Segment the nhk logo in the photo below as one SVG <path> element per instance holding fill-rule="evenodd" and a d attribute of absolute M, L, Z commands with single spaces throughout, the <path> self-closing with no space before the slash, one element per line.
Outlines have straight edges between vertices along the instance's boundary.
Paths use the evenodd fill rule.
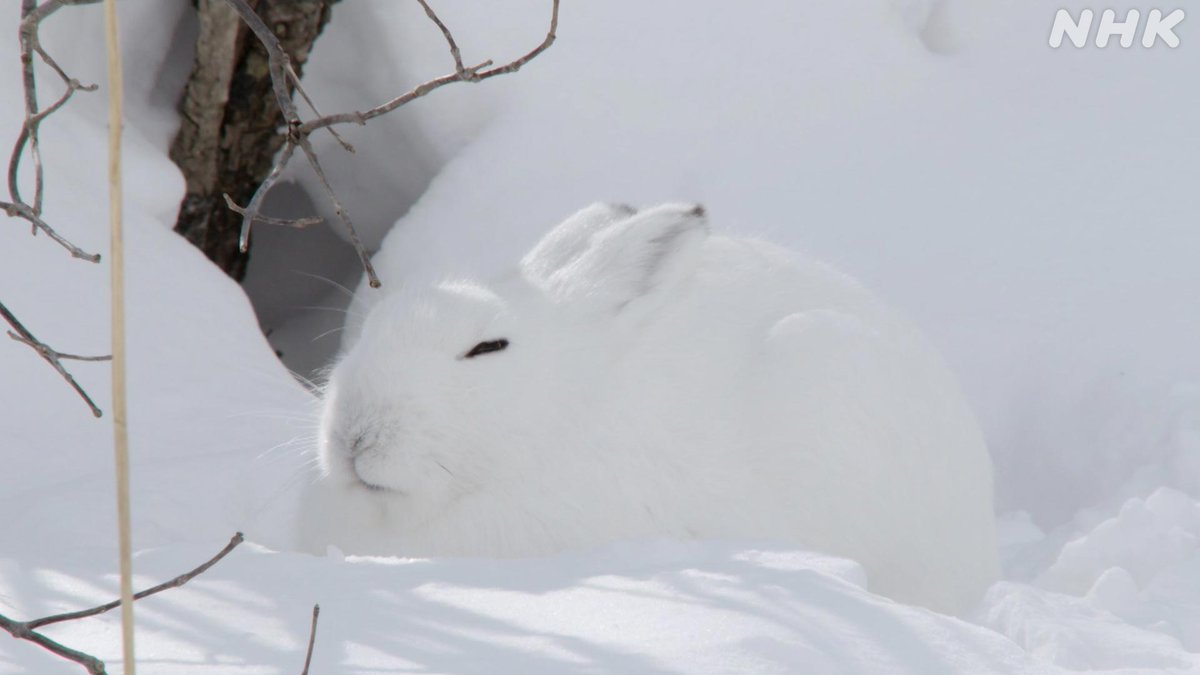
<path fill-rule="evenodd" d="M 1109 9 L 1102 12 L 1094 34 L 1094 45 L 1099 48 L 1105 48 L 1114 37 L 1118 37 L 1122 48 L 1132 47 L 1141 26 L 1141 46 L 1150 49 L 1161 39 L 1169 48 L 1179 47 L 1180 41 L 1174 30 L 1185 18 L 1185 11 L 1178 8 L 1166 15 L 1159 9 L 1150 10 L 1143 25 L 1141 12 L 1136 9 L 1129 10 L 1123 20 L 1118 21 L 1116 11 Z M 1049 46 L 1059 48 L 1067 37 L 1076 48 L 1084 48 L 1092 37 L 1095 12 L 1090 9 L 1082 9 L 1077 20 L 1067 9 L 1060 9 L 1056 14 L 1049 38 Z"/>

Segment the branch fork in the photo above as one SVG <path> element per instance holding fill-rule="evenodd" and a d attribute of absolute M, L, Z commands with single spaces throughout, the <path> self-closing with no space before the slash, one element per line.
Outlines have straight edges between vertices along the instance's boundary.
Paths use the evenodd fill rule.
<path fill-rule="evenodd" d="M 53 624 L 96 616 L 121 606 L 121 600 L 114 601 L 80 611 L 57 614 L 27 621 L 16 621 L 0 613 L 0 627 L 14 638 L 31 642 L 63 658 L 82 665 L 91 675 L 106 675 L 105 664 L 96 657 L 68 647 L 42 634 L 39 629 Z M 135 601 L 174 588 L 182 586 L 209 569 L 225 557 L 244 541 L 244 535 L 238 531 L 221 551 L 199 566 L 170 580 L 132 595 Z M 315 633 L 315 614 L 313 628 Z"/>
<path fill-rule="evenodd" d="M 0 318 L 4 318 L 13 329 L 6 332 L 10 338 L 31 348 L 52 366 L 85 402 L 95 417 L 102 417 L 102 412 L 96 405 L 89 395 L 75 379 L 62 363 L 62 360 L 88 361 L 90 362 L 111 360 L 111 356 L 81 356 L 57 351 L 35 337 L 23 324 L 4 304 L 0 301 Z"/>
<path fill-rule="evenodd" d="M 301 227 L 312 223 L 265 218 L 259 214 L 265 194 L 272 188 L 299 147 L 320 181 L 358 255 L 371 287 L 378 288 L 381 284 L 349 214 L 338 198 L 311 145 L 309 135 L 321 129 L 327 129 L 347 151 L 354 152 L 353 148 L 335 133 L 334 126 L 342 124 L 363 125 L 371 119 L 388 113 L 443 86 L 457 82 L 476 83 L 497 76 L 516 72 L 551 46 L 556 38 L 560 0 L 552 0 L 550 26 L 543 40 L 535 48 L 511 62 L 495 67 L 490 59 L 473 66 L 466 66 L 457 42 L 452 33 L 426 0 L 418 0 L 426 14 L 442 33 L 454 63 L 454 72 L 428 81 L 385 103 L 365 111 L 355 111 L 322 116 L 303 87 L 277 37 L 244 0 L 227 0 L 266 49 L 273 89 L 286 126 L 284 146 L 277 156 L 270 172 L 245 207 L 238 207 L 225 195 L 231 209 L 243 216 L 239 245 L 242 252 L 248 251 L 251 228 L 254 222 Z M 291 95 L 291 89 L 297 91 L 318 117 L 303 122 Z"/>
<path fill-rule="evenodd" d="M 77 259 L 95 263 L 100 261 L 101 255 L 86 252 L 61 235 L 42 218 L 44 191 L 44 171 L 42 167 L 39 133 L 41 123 L 64 106 L 77 91 L 96 91 L 96 84 L 86 85 L 68 75 L 40 44 L 39 29 L 42 21 L 64 6 L 95 4 L 101 0 L 47 0 L 39 5 L 36 0 L 20 0 L 21 21 L 19 31 L 20 54 L 25 108 L 25 118 L 11 152 L 7 174 L 7 184 L 10 201 L 0 200 L 0 211 L 11 218 L 19 218 L 29 222 L 31 235 L 42 232 Z M 13 328 L 7 332 L 10 338 L 31 348 L 52 366 L 84 401 L 95 417 L 100 417 L 102 412 L 63 364 L 62 360 L 94 361 L 107 360 L 111 357 L 86 357 L 59 352 L 37 338 L 0 302 L 0 316 Z M 47 109 L 39 110 L 34 69 L 36 56 L 59 76 L 65 87 L 64 91 Z M 33 165 L 33 204 L 26 201 L 20 192 L 20 164 L 27 153 Z"/>

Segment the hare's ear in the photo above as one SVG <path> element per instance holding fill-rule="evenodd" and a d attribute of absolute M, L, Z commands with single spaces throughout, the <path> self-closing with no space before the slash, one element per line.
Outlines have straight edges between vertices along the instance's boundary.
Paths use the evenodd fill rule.
<path fill-rule="evenodd" d="M 598 302 L 618 313 L 633 315 L 652 311 L 676 288 L 692 274 L 698 264 L 701 247 L 709 233 L 704 208 L 694 205 L 668 204 L 644 211 L 606 229 L 593 237 L 591 246 L 561 273 L 567 294 L 573 299 Z"/>
<path fill-rule="evenodd" d="M 596 203 L 582 209 L 549 232 L 542 239 L 521 261 L 522 272 L 528 280 L 540 286 L 548 286 L 553 276 L 580 256 L 590 245 L 594 235 L 610 225 L 634 215 L 637 211 L 630 206 L 601 203 Z"/>

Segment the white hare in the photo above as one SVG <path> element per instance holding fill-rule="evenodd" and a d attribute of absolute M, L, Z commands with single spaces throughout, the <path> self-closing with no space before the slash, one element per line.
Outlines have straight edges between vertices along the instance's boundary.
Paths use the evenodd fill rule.
<path fill-rule="evenodd" d="M 990 462 L 981 434 L 949 371 L 917 332 L 853 281 L 829 268 L 762 242 L 710 235 L 702 208 L 671 204 L 637 212 L 629 207 L 594 205 L 573 216 L 546 235 L 511 274 L 486 285 L 466 280 L 394 292 L 380 299 L 329 379 L 321 422 L 319 454 L 324 475 L 308 497 L 302 527 L 303 546 L 316 551 L 331 543 L 350 553 L 422 556 L 521 556 L 546 554 L 631 537 L 737 538 L 782 541 L 857 560 L 866 567 L 872 591 L 949 612 L 964 610 L 997 575 Z"/>

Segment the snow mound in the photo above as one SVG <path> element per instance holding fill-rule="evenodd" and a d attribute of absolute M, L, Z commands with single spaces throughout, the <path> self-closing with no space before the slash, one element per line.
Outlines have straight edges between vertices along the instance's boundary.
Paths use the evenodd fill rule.
<path fill-rule="evenodd" d="M 743 544 L 674 544 L 649 542 L 625 544 L 576 555 L 514 561 L 439 561 L 368 558 L 325 558 L 275 553 L 247 544 L 188 586 L 139 603 L 141 667 L 155 673 L 287 673 L 302 663 L 311 604 L 322 605 L 313 672 L 548 673 L 1034 673 L 1040 668 L 1006 638 L 968 623 L 891 602 L 860 589 L 861 568 L 845 561 L 784 549 Z M 0 595 L 23 615 L 96 602 L 117 591 L 114 577 L 94 578 L 89 564 L 60 565 L 50 572 L 9 563 L 0 577 Z M 110 615 L 54 628 L 54 637 L 107 658 L 115 671 L 119 662 L 118 617 Z M 170 576 L 211 554 L 195 545 L 146 552 L 138 556 L 139 583 Z M 6 641 L 0 649 L 0 672 L 75 672 L 38 649 Z"/>
<path fill-rule="evenodd" d="M 443 108 L 431 97 L 416 133 L 434 136 L 403 180 L 417 187 L 433 166 L 449 162 L 384 247 L 407 283 L 448 274 L 480 274 L 519 255 L 555 219 L 588 201 L 701 200 L 728 222 L 751 223 L 773 239 L 808 249 L 865 280 L 918 320 L 960 373 L 998 459 L 1002 508 L 1025 510 L 1000 522 L 1010 581 L 995 587 L 971 624 L 891 602 L 865 592 L 856 565 L 769 545 L 643 543 L 547 559 L 499 562 L 317 558 L 246 545 L 191 585 L 139 603 L 139 648 L 151 673 L 292 673 L 300 669 L 312 601 L 324 604 L 316 672 L 881 672 L 914 673 L 1200 672 L 1200 567 L 1195 546 L 1200 467 L 1200 376 L 1195 176 L 1200 158 L 1194 126 L 1196 51 L 1188 39 L 1179 49 L 1050 51 L 1044 43 L 1054 7 L 993 1 L 932 3 L 905 20 L 893 4 L 874 0 L 746 5 L 668 1 L 657 3 L 569 3 L 553 54 L 497 89 L 467 88 Z M 181 4 L 120 3 L 131 71 L 127 146 L 135 538 L 138 587 L 173 576 L 208 557 L 235 528 L 270 546 L 286 539 L 312 421 L 311 399 L 275 361 L 240 291 L 169 231 L 183 186 L 165 156 L 179 71 L 161 67 Z M 0 613 L 23 618 L 108 600 L 116 595 L 109 432 L 37 356 L 16 343 L 0 346 Z M 0 227 L 0 294 L 40 337 L 66 351 L 103 354 L 107 349 L 106 268 L 76 262 L 19 222 Z M 41 127 L 49 183 L 45 218 L 87 250 L 104 249 L 104 102 L 83 94 Z M 72 75 L 103 84 L 99 7 L 62 9 L 48 24 L 43 42 Z M 485 59 L 540 38 L 547 2 L 530 2 L 499 22 L 472 24 L 473 7 L 462 4 L 446 13 L 465 43 L 486 45 Z M 115 616 L 53 627 L 51 636 L 114 661 L 118 642 Z M 0 674 L 80 672 L 33 645 L 0 639 Z M 342 26 L 391 30 L 380 9 L 394 0 L 338 4 L 328 43 Z M 22 121 L 18 69 L 0 69 L 0 137 L 14 139 Z M 71 369 L 107 410 L 107 367 L 80 363 Z M 386 59 L 422 66 L 405 52 L 437 47 L 395 39 Z M 484 44 L 489 27 L 519 25 L 532 31 Z M 953 50 L 931 53 L 930 29 L 960 40 Z M 16 35 L 16 12 L 2 13 L 0 35 Z M 380 156 L 403 155 L 402 146 L 379 141 Z M 391 80 L 363 84 L 371 91 L 396 92 Z M 58 93 L 48 72 L 40 81 L 47 100 Z"/>
<path fill-rule="evenodd" d="M 990 591 L 979 616 L 979 621 L 1011 639 L 1034 657 L 1072 671 L 1091 672 L 1128 670 L 1143 672 L 1196 672 L 1200 667 L 1200 657 L 1184 649 L 1178 640 L 1155 631 L 1133 628 L 1116 616 L 1079 598 L 1042 591 L 1018 584 L 1000 582 Z"/>
<path fill-rule="evenodd" d="M 1177 490 L 1162 487 L 1146 499 L 1131 499 L 1124 504 L 1117 515 L 1102 522 L 1086 534 L 1064 546 L 1057 559 L 1043 575 L 1039 584 L 1077 594 L 1085 592 L 1100 580 L 1101 576 L 1114 567 L 1122 568 L 1143 587 L 1170 570 L 1193 562 L 1200 551 L 1200 503 Z"/>
<path fill-rule="evenodd" d="M 1128 500 L 1116 514 L 1065 545 L 1056 559 L 1037 581 L 1040 586 L 1085 596 L 1091 605 L 1113 613 L 1131 624 L 1146 627 L 1178 639 L 1190 650 L 1200 652 L 1200 501 L 1171 488 L 1160 488 L 1147 498 Z"/>

